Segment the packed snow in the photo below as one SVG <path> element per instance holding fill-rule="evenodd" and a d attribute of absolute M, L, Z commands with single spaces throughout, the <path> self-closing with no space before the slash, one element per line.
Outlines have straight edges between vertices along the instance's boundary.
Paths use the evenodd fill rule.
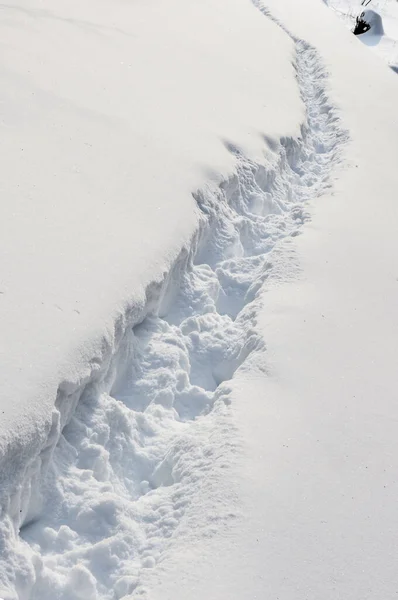
<path fill-rule="evenodd" d="M 1 600 L 112 600 L 130 598 L 187 600 L 273 597 L 288 600 L 342 597 L 348 600 L 395 596 L 398 583 L 395 566 L 396 530 L 396 377 L 398 274 L 396 185 L 398 79 L 352 35 L 320 0 L 239 0 L 232 6 L 224 0 L 127 3 L 105 1 L 81 4 L 26 1 L 22 6 L 2 6 L 2 139 L 4 176 L 2 209 L 2 366 L 0 594 Z"/>

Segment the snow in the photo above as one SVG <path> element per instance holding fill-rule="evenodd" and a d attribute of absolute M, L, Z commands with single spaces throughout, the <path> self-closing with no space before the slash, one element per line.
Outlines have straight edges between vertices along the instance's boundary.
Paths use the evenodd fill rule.
<path fill-rule="evenodd" d="M 29 2 L 1 7 L 2 147 L 3 167 L 0 244 L 3 261 L 1 277 L 1 346 L 2 416 L 0 432 L 2 487 L 0 597 L 75 597 L 78 584 L 85 596 L 108 597 L 132 588 L 129 580 L 155 560 L 143 546 L 150 523 L 164 506 L 161 494 L 135 505 L 135 501 L 162 481 L 161 463 L 173 437 L 185 430 L 185 422 L 211 405 L 213 388 L 244 359 L 243 336 L 226 315 L 204 321 L 203 342 L 193 351 L 199 332 L 174 329 L 156 315 L 168 316 L 184 272 L 192 262 L 216 210 L 219 184 L 230 180 L 239 162 L 234 146 L 249 160 L 268 161 L 279 160 L 263 140 L 266 133 L 271 147 L 282 136 L 298 135 L 303 109 L 294 76 L 293 47 L 274 24 L 259 18 L 254 6 L 240 1 L 232 13 L 227 2 L 127 4 L 123 2 L 60 3 Z M 202 267 L 197 277 L 204 289 L 195 293 L 197 309 L 212 312 L 218 284 L 210 268 Z M 223 257 L 232 256 L 239 237 L 226 226 L 225 243 L 232 245 Z M 204 378 L 199 369 L 208 354 L 217 363 Z M 149 515 L 145 527 L 136 526 L 141 503 Z M 111 393 L 134 398 L 134 406 L 129 408 Z M 90 397 L 99 407 L 79 416 Z M 130 353 L 142 355 L 136 367 L 129 362 Z M 232 330 L 222 343 L 219 339 L 225 325 Z M 112 555 L 116 556 L 121 568 L 114 572 Z M 212 200 L 199 201 L 199 192 Z"/>
<path fill-rule="evenodd" d="M 111 600 L 124 597 L 173 599 L 278 597 L 284 599 L 393 597 L 397 588 L 394 559 L 396 525 L 396 393 L 397 315 L 396 168 L 396 77 L 316 0 L 251 2 L 213 2 L 123 3 L 47 4 L 26 1 L 25 7 L 2 7 L 3 134 L 5 173 L 2 208 L 3 312 L 1 461 L 2 465 L 0 591 L 2 600 Z"/>
<path fill-rule="evenodd" d="M 373 0 L 365 6 L 358 0 L 325 0 L 326 4 L 335 11 L 345 24 L 348 27 L 353 30 L 357 16 L 363 13 L 366 21 L 371 25 L 371 29 L 367 32 L 358 36 L 359 40 L 374 51 L 377 55 L 384 59 L 387 63 L 394 71 L 398 71 L 398 3 L 394 0 Z"/>
<path fill-rule="evenodd" d="M 2 254 L 8 257 L 2 273 L 2 312 L 7 342 L 2 355 L 4 394 L 11 400 L 4 409 L 19 416 L 40 396 L 34 411 L 43 407 L 46 416 L 53 396 L 60 379 L 79 381 L 77 350 L 86 359 L 95 353 L 88 341 L 98 347 L 98 338 L 114 326 L 115 314 L 124 313 L 127 304 L 143 303 L 143 287 L 162 277 L 183 246 L 189 242 L 199 223 L 192 193 L 210 179 L 218 183 L 233 170 L 234 158 L 225 145 L 233 142 L 253 157 L 264 155 L 263 133 L 295 133 L 301 112 L 290 59 L 291 47 L 274 27 L 258 21 L 254 8 L 241 3 L 227 21 L 223 4 L 162 3 L 130 6 L 112 2 L 112 17 L 109 21 L 110 3 L 62 3 L 26 2 L 26 6 L 2 7 L 2 141 L 3 169 L 9 176 L 3 181 L 2 196 L 9 200 L 2 203 Z M 279 56 L 271 57 L 268 50 L 271 43 L 282 44 Z M 179 14 L 178 20 L 166 19 L 171 11 Z M 202 40 L 202 27 L 206 27 L 206 43 Z M 53 378 L 50 388 L 42 389 Z"/>
<path fill-rule="evenodd" d="M 192 511 L 186 527 L 184 543 L 171 548 L 160 572 L 147 575 L 152 599 L 247 598 L 311 599 L 320 598 L 393 598 L 397 590 L 396 558 L 397 434 L 397 372 L 396 367 L 398 322 L 396 170 L 394 166 L 397 154 L 397 77 L 335 20 L 319 2 L 267 1 L 271 13 L 296 36 L 318 48 L 327 70 L 330 97 L 338 99 L 343 125 L 349 130 L 349 141 L 342 149 L 343 163 L 331 170 L 332 189 L 307 206 L 312 220 L 304 226 L 303 235 L 283 242 L 272 280 L 267 282 L 261 294 L 258 325 L 266 343 L 263 367 L 268 376 L 255 371 L 237 373 L 232 381 L 231 405 L 237 432 L 237 455 L 232 458 L 227 476 L 219 474 L 216 503 L 228 496 L 236 516 L 213 537 L 189 533 L 201 519 Z M 215 490 L 211 481 L 207 489 Z"/>

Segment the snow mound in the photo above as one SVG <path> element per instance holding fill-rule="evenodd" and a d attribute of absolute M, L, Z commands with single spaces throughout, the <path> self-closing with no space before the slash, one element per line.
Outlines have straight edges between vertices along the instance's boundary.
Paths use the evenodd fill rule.
<path fill-rule="evenodd" d="M 360 15 L 371 27 L 370 31 L 375 35 L 380 35 L 380 36 L 384 34 L 382 19 L 379 13 L 374 10 L 367 9 Z"/>
<path fill-rule="evenodd" d="M 353 30 L 355 26 L 355 22 L 359 15 L 364 14 L 364 20 L 370 24 L 370 30 L 358 36 L 358 39 L 371 48 L 380 56 L 381 56 L 394 71 L 398 65 L 398 3 L 394 0 L 373 0 L 368 4 L 369 8 L 365 8 L 359 0 L 325 0 L 325 4 L 329 6 L 337 14 L 347 27 Z"/>
<path fill-rule="evenodd" d="M 361 13 L 360 18 L 370 26 L 369 30 L 359 35 L 359 39 L 367 45 L 372 46 L 378 44 L 384 34 L 382 19 L 380 15 L 376 11 L 372 10 L 366 10 Z"/>

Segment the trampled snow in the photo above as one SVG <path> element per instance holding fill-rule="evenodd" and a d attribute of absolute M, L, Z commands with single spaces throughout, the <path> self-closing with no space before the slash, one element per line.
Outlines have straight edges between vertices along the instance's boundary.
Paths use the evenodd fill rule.
<path fill-rule="evenodd" d="M 321 3 L 310 0 L 302 2 L 276 0 L 265 3 L 275 17 L 296 36 L 317 47 L 329 76 L 327 83 L 332 97 L 338 100 L 343 123 L 349 128 L 349 140 L 343 151 L 343 164 L 333 170 L 331 191 L 310 204 L 311 221 L 305 225 L 303 234 L 282 247 L 277 271 L 281 277 L 265 284 L 261 298 L 263 305 L 258 322 L 268 348 L 264 357 L 265 378 L 257 372 L 237 373 L 232 382 L 231 402 L 239 438 L 239 455 L 231 460 L 228 476 L 208 483 L 217 507 L 226 496 L 240 509 L 236 519 L 214 537 L 197 536 L 198 523 L 205 529 L 205 519 L 191 511 L 183 531 L 184 543 L 170 548 L 160 569 L 146 573 L 152 599 L 170 600 L 182 595 L 186 600 L 275 597 L 289 600 L 343 597 L 347 599 L 393 597 L 397 591 L 396 558 L 397 434 L 396 419 L 398 303 L 396 230 L 397 220 L 396 188 L 397 124 L 396 115 L 397 76 L 339 23 Z M 214 508 L 203 491 L 198 498 L 208 508 Z"/>
<path fill-rule="evenodd" d="M 394 565 L 396 435 L 394 394 L 397 327 L 395 161 L 397 153 L 395 107 L 397 77 L 367 52 L 320 1 L 237 2 L 233 7 L 223 0 L 199 3 L 173 1 L 148 5 L 101 2 L 84 6 L 31 4 L 3 7 L 2 39 L 6 52 L 0 72 L 4 79 L 3 153 L 5 166 L 2 245 L 5 258 L 2 323 L 4 333 L 3 390 L 0 596 L 5 600 L 100 600 L 133 597 L 172 599 L 280 597 L 285 599 L 393 597 L 397 582 Z"/>
<path fill-rule="evenodd" d="M 150 491 L 163 483 L 162 466 L 177 436 L 184 440 L 185 422 L 210 409 L 216 386 L 232 375 L 256 341 L 226 314 L 213 315 L 219 286 L 214 264 L 198 268 L 185 301 L 190 311 L 171 313 L 184 274 L 210 235 L 210 216 L 218 213 L 219 183 L 230 181 L 243 157 L 270 164 L 270 187 L 278 172 L 280 135 L 299 135 L 303 109 L 295 78 L 293 45 L 273 23 L 259 17 L 254 5 L 241 3 L 231 12 L 228 2 L 174 2 L 154 4 L 39 2 L 2 6 L 2 144 L 3 167 L 1 253 L 2 394 L 1 451 L 2 497 L 0 596 L 4 598 L 111 597 L 131 592 L 141 568 L 156 562 L 164 543 L 149 545 L 159 517 L 164 541 L 176 525 L 179 508 Z M 225 280 L 233 278 L 232 266 L 222 262 L 244 250 L 234 226 L 220 212 L 218 230 L 223 253 L 217 258 Z M 235 217 L 247 235 L 261 225 Z M 269 212 L 284 210 L 268 192 Z M 279 237 L 285 221 L 275 218 L 273 238 Z M 196 312 L 210 314 L 195 328 Z M 265 200 L 257 193 L 258 212 Z M 240 288 L 250 287 L 249 275 Z"/>

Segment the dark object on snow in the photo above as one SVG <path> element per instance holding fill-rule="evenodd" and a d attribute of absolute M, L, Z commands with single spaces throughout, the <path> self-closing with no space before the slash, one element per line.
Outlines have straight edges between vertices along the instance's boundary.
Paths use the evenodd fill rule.
<path fill-rule="evenodd" d="M 380 38 L 384 34 L 384 30 L 382 21 L 381 17 L 375 10 L 365 9 L 358 15 L 353 32 L 356 35 L 360 35 L 370 30 L 374 36 Z"/>
<path fill-rule="evenodd" d="M 371 26 L 370 25 L 365 19 L 365 14 L 364 12 L 360 14 L 362 15 L 357 16 L 355 25 L 353 31 L 354 35 L 360 35 L 370 30 Z"/>

